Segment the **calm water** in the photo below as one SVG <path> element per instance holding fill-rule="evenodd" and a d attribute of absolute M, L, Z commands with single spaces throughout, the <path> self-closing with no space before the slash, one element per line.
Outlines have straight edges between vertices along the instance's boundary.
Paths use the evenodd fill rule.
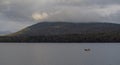
<path fill-rule="evenodd" d="M 108 44 L 103 43 L 95 44 L 90 43 L 78 44 L 60 44 L 56 43 L 52 44 L 43 43 L 39 44 L 0 44 L 0 65 L 120 65 L 120 44 L 115 43 L 115 44 L 110 43 Z M 85 49 L 90 49 L 90 51 L 85 51 Z"/>

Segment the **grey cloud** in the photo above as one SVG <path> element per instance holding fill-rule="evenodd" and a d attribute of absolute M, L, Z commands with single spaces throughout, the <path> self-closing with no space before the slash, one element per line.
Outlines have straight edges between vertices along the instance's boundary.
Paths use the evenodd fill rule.
<path fill-rule="evenodd" d="M 51 1 L 51 3 L 47 2 L 47 0 L 46 1 L 42 0 L 43 2 L 44 3 L 37 1 L 39 0 L 33 0 L 35 1 L 31 0 L 24 0 L 26 1 L 22 0 L 9 0 L 10 3 L 6 3 L 5 5 L 4 1 L 8 2 L 6 1 L 8 0 L 5 0 L 0 3 L 1 4 L 0 7 L 0 13 L 5 14 L 3 15 L 10 19 L 16 21 L 22 21 L 20 22 L 25 21 L 23 22 L 28 21 L 33 21 L 31 18 L 32 13 L 37 12 L 41 12 L 46 11 L 47 13 L 50 9 L 51 12 L 51 9 L 55 9 L 57 8 L 53 8 L 54 3 L 53 5 Z"/>
<path fill-rule="evenodd" d="M 91 5 L 102 5 L 100 6 L 105 5 L 103 6 L 107 5 L 116 4 L 120 4 L 120 0 L 84 0 L 85 2 Z"/>
<path fill-rule="evenodd" d="M 61 10 L 62 11 L 58 14 L 54 15 L 47 19 L 47 21 L 60 21 L 73 22 L 100 22 L 98 21 L 102 22 L 104 20 L 101 20 L 105 17 L 103 17 L 96 12 L 93 11 L 86 8 L 77 8 L 79 7 L 76 8 L 72 7 L 68 8 L 66 7 L 65 9 Z"/>
<path fill-rule="evenodd" d="M 38 12 L 40 13 L 45 12 L 49 15 L 48 18 L 44 19 L 39 21 L 68 21 L 85 22 L 91 22 L 95 21 L 101 22 L 105 21 L 110 22 L 108 21 L 115 22 L 119 22 L 120 20 L 119 16 L 120 18 L 119 11 L 120 13 L 120 8 L 118 8 L 120 5 L 120 0 L 0 0 L 0 30 L 5 31 L 10 30 L 14 31 L 15 29 L 16 31 L 21 29 L 22 28 L 32 24 L 36 23 L 35 20 L 32 19 L 32 15 L 34 12 Z M 56 12 L 60 12 L 58 13 L 56 15 Z M 52 15 L 49 14 L 53 13 L 52 14 Z M 114 7 L 112 6 L 115 5 Z M 5 27 L 6 26 L 8 27 Z M 19 27 L 16 27 L 17 26 Z"/>
<path fill-rule="evenodd" d="M 66 5 L 80 6 L 84 5 L 85 6 L 89 6 L 87 5 L 91 6 L 95 5 L 95 6 L 99 5 L 100 6 L 110 5 L 113 4 L 111 5 L 116 4 L 120 4 L 120 0 L 63 0 L 59 2 L 59 4 Z"/>
<path fill-rule="evenodd" d="M 112 21 L 116 23 L 116 22 L 119 23 L 120 23 L 120 11 L 116 12 L 118 13 L 112 14 L 111 15 L 107 17 L 109 21 Z"/>

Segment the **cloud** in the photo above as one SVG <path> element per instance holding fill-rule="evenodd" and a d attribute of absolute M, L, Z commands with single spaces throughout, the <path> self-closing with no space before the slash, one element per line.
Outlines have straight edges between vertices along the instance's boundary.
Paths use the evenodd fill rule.
<path fill-rule="evenodd" d="M 48 17 L 48 14 L 44 12 L 40 14 L 40 13 L 39 13 L 36 12 L 32 14 L 32 18 L 35 20 L 42 20 Z"/>
<path fill-rule="evenodd" d="M 111 1 L 113 0 L 107 1 L 109 0 L 94 0 L 96 1 L 92 0 L 1 0 L 0 12 L 4 14 L 4 16 L 7 16 L 5 17 L 10 19 L 10 20 L 23 22 L 30 21 L 30 22 L 35 21 L 31 18 L 31 14 L 33 16 L 33 13 L 37 11 L 40 13 L 44 12 L 48 12 L 48 14 L 52 13 L 57 11 L 54 10 L 58 8 L 57 12 L 58 11 L 59 11 L 59 9 L 71 8 L 71 10 L 72 10 L 77 7 L 80 8 L 77 10 L 81 11 L 79 10 L 81 9 L 86 8 L 91 11 L 90 8 L 94 9 L 94 11 L 96 11 L 101 15 L 108 14 L 109 14 L 108 11 L 110 10 L 110 12 L 114 10 L 119 9 L 117 8 L 119 7 L 115 8 L 117 6 L 112 7 L 107 5 L 107 7 L 106 6 L 100 7 L 103 3 L 101 2 L 105 2 L 108 3 L 108 2 L 112 3 Z M 77 13 L 73 11 L 73 15 L 75 13 Z M 98 4 L 94 6 L 93 5 L 93 4 Z M 111 8 L 112 9 L 109 9 L 107 8 Z M 118 3 L 118 2 L 119 1 L 115 2 Z M 33 17 L 34 19 L 35 17 L 35 16 Z M 96 3 L 101 3 L 99 4 Z M 37 14 L 37 16 L 36 19 L 38 16 Z M 85 13 L 84 15 L 86 15 Z M 95 9 L 96 7 L 96 10 Z M 51 11 L 52 9 L 52 12 Z M 104 14 L 103 13 L 104 11 Z M 40 19 L 40 16 L 39 17 Z M 42 19 L 42 16 L 41 17 Z"/>
<path fill-rule="evenodd" d="M 90 21 L 99 22 L 107 22 L 120 23 L 120 5 L 120 0 L 0 0 L 0 20 L 1 26 L 0 30 L 3 31 L 12 30 L 12 31 L 16 30 L 16 31 L 21 29 L 22 28 L 32 24 L 35 24 L 36 22 L 47 21 L 62 21 L 83 22 L 92 22 Z"/>
<path fill-rule="evenodd" d="M 75 7 L 71 8 L 73 7 L 69 8 L 65 8 L 64 10 L 58 11 L 60 12 L 48 18 L 47 21 L 60 21 L 73 22 L 93 22 L 98 21 L 103 17 L 101 16 L 96 12 L 93 11 L 93 8 L 91 11 L 87 9 L 81 8 L 73 8 Z M 70 9 L 72 8 L 72 10 Z M 92 14 L 92 18 L 91 16 Z M 84 11 L 85 10 L 87 11 Z"/>
<path fill-rule="evenodd" d="M 90 5 L 99 5 L 105 7 L 103 6 L 107 5 L 120 4 L 120 0 L 85 0 L 83 1 Z"/>

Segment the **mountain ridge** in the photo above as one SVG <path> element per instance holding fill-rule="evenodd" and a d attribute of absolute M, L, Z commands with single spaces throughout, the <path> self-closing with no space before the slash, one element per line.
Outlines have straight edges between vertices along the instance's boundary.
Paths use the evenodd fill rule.
<path fill-rule="evenodd" d="M 99 22 L 85 23 L 70 22 L 42 22 L 35 24 L 24 29 L 10 35 L 17 36 L 15 35 L 20 36 L 32 36 L 47 35 L 52 35 L 67 34 L 74 34 L 89 33 L 102 32 L 108 30 L 106 31 L 110 32 L 114 31 L 112 32 L 119 31 L 120 29 L 120 24 L 112 23 Z"/>
<path fill-rule="evenodd" d="M 43 42 L 54 42 L 61 43 L 61 42 L 63 43 L 68 42 L 66 43 L 70 42 L 68 43 L 75 42 L 93 42 L 91 43 L 96 42 L 120 42 L 120 24 L 112 23 L 95 22 L 91 23 L 78 23 L 74 22 L 76 23 L 68 22 L 40 22 L 42 23 L 38 23 L 21 30 L 15 33 L 8 35 L 4 36 L 0 36 L 0 42 L 33 42 L 31 43 L 38 42 L 36 43 Z"/>

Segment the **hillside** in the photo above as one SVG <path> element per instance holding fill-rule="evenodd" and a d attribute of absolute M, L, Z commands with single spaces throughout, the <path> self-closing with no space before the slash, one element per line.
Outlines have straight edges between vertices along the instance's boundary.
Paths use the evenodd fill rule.
<path fill-rule="evenodd" d="M 120 25 L 119 24 L 107 23 L 76 23 L 62 22 L 41 22 L 43 23 L 38 23 L 29 27 L 26 28 L 13 34 L 13 35 L 20 36 L 32 36 L 47 35 L 52 35 L 67 34 L 78 34 L 91 33 L 106 32 L 116 32 L 120 31 Z"/>
<path fill-rule="evenodd" d="M 78 23 L 62 22 L 41 22 L 26 28 L 22 30 L 12 34 L 8 36 L 2 37 L 1 36 L 0 41 L 17 42 L 120 42 L 120 24 L 106 23 Z"/>

